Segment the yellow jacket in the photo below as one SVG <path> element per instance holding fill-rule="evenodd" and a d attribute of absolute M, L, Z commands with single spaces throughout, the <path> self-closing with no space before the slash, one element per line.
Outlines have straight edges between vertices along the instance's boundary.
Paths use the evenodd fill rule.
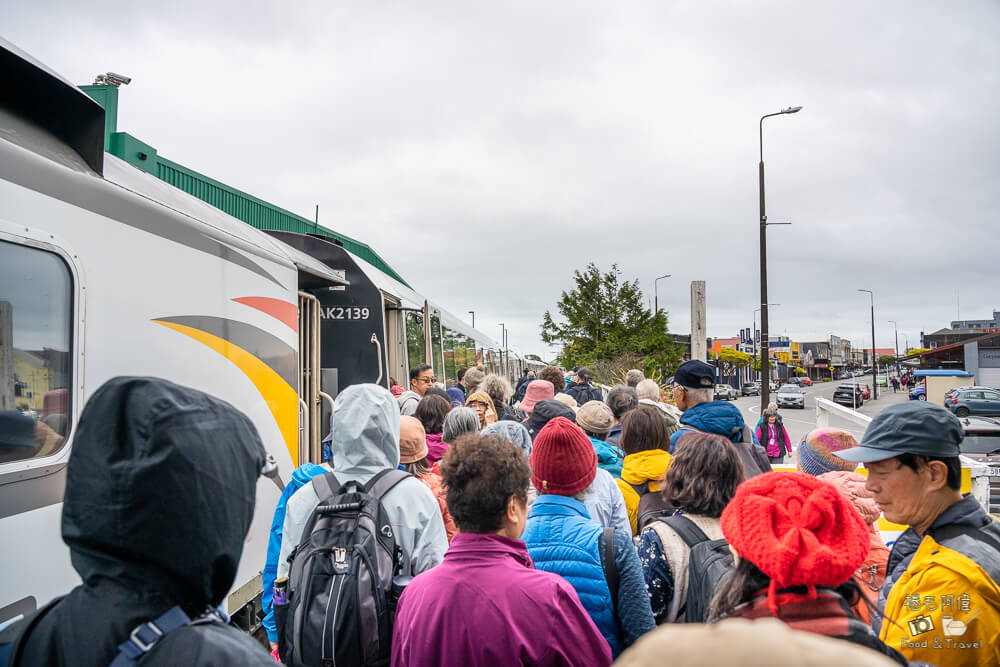
<path fill-rule="evenodd" d="M 899 651 L 910 661 L 925 662 L 944 667 L 1000 665 L 1000 522 L 987 516 L 970 495 L 944 512 L 922 539 L 908 529 L 894 545 L 880 607 L 884 613 L 879 634 L 887 645 Z"/>
<path fill-rule="evenodd" d="M 643 451 L 624 457 L 621 478 L 617 480 L 623 494 L 633 535 L 637 533 L 639 495 L 632 486 L 641 486 L 649 482 L 649 491 L 654 492 L 660 492 L 662 487 L 658 481 L 663 479 L 672 461 L 672 456 L 666 451 L 659 449 Z"/>

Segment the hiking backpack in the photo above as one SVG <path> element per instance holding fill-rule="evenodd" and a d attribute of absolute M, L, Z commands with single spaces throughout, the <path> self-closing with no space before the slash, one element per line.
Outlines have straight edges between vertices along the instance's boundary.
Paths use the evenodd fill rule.
<path fill-rule="evenodd" d="M 637 511 L 637 535 L 642 533 L 643 529 L 654 521 L 673 515 L 677 508 L 665 500 L 660 492 L 654 492 L 649 489 L 649 479 L 643 485 L 628 484 L 639 496 Z"/>
<path fill-rule="evenodd" d="M 678 604 L 676 611 L 676 622 L 695 623 L 703 623 L 707 621 L 709 605 L 721 581 L 734 567 L 734 560 L 727 541 L 723 539 L 710 540 L 696 524 L 683 515 L 674 515 L 664 520 L 681 538 L 690 549 L 686 598 L 681 608 Z"/>
<path fill-rule="evenodd" d="M 363 486 L 353 481 L 341 486 L 334 473 L 319 475 L 311 480 L 320 501 L 305 525 L 300 542 L 289 556 L 290 567 L 287 585 L 287 604 L 274 606 L 279 636 L 279 653 L 283 664 L 293 667 L 321 666 L 354 667 L 389 664 L 394 610 L 393 578 L 400 570 L 402 553 L 381 503 L 385 494 L 410 475 L 400 469 L 383 470 Z"/>

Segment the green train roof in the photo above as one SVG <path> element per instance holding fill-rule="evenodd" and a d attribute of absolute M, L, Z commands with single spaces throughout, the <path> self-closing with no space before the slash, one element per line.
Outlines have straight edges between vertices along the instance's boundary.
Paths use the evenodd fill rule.
<path fill-rule="evenodd" d="M 316 235 L 328 238 L 405 285 L 410 286 L 378 253 L 367 244 L 318 224 L 311 220 L 218 181 L 159 155 L 156 149 L 125 132 L 117 132 L 118 89 L 114 86 L 99 84 L 79 87 L 105 109 L 105 151 L 246 223 L 261 230 L 277 230 Z"/>

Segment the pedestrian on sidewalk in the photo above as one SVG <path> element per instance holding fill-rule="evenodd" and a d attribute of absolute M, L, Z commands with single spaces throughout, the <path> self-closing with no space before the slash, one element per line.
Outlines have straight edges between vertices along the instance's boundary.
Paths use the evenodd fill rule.
<path fill-rule="evenodd" d="M 786 456 L 791 456 L 792 449 L 787 431 L 780 421 L 776 410 L 765 410 L 763 417 L 757 428 L 756 436 L 765 448 L 766 454 L 771 463 L 782 463 Z"/>

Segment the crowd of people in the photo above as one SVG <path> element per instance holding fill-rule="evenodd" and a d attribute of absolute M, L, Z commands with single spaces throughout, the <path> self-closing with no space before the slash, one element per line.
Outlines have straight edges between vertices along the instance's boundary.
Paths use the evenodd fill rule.
<path fill-rule="evenodd" d="M 115 379 L 94 395 L 83 412 L 67 476 L 63 531 L 84 584 L 37 615 L 0 633 L 0 664 L 107 664 L 142 647 L 142 664 L 284 664 L 504 665 L 817 664 L 1000 665 L 1000 523 L 961 491 L 960 422 L 945 409 L 921 401 L 892 405 L 874 418 L 861 441 L 838 428 L 813 429 L 796 445 L 795 472 L 772 471 L 771 464 L 792 455 L 792 445 L 776 411 L 766 410 L 753 430 L 730 402 L 714 401 L 714 367 L 690 360 L 675 371 L 674 405 L 660 400 L 659 385 L 636 369 L 605 393 L 593 383 L 590 370 L 548 367 L 511 387 L 506 379 L 470 367 L 453 387 L 436 387 L 431 366 L 414 366 L 408 388 L 352 385 L 335 397 L 327 461 L 294 470 L 275 511 L 263 578 L 265 625 L 273 659 L 219 619 L 218 607 L 231 584 L 252 511 L 255 479 L 268 465 L 251 422 L 225 403 L 160 380 Z M 174 498 L 200 507 L 154 538 L 152 530 L 177 513 Z M 879 533 L 881 515 L 908 527 L 889 549 Z M 229 494 L 201 480 L 225 480 L 243 493 Z M 196 475 L 190 480 L 166 467 L 180 460 Z M 179 609 L 185 621 L 169 626 L 167 610 Z M 95 608 L 114 620 L 96 628 Z M 158 642 L 174 653 L 148 650 Z"/>

